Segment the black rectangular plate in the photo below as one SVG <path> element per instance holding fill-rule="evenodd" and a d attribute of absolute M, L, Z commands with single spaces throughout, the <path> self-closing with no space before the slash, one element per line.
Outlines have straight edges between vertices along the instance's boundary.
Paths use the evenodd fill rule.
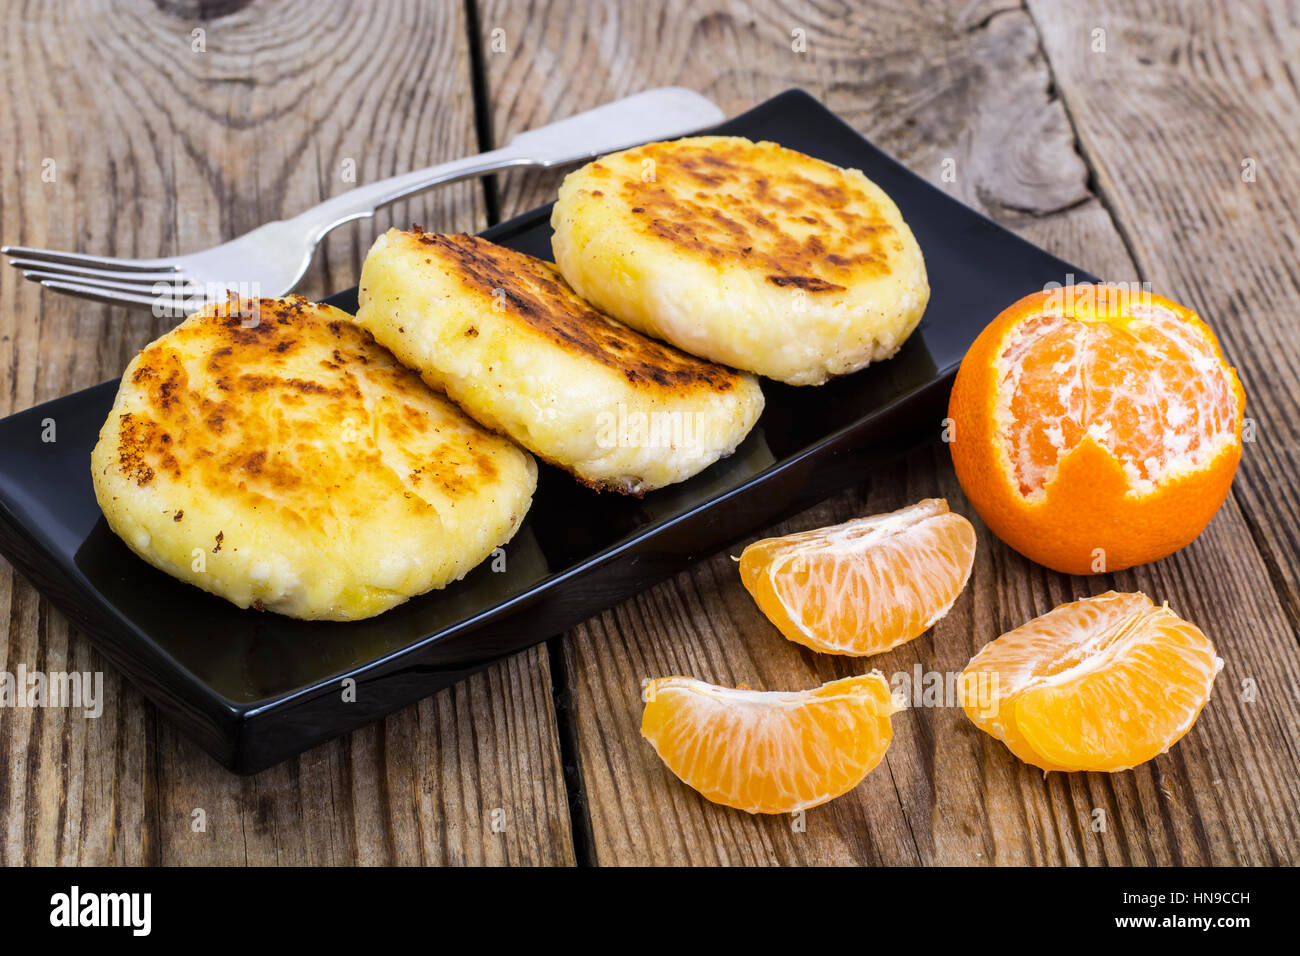
<path fill-rule="evenodd" d="M 763 381 L 767 410 L 735 454 L 688 481 L 636 499 L 588 491 L 563 473 L 542 464 L 537 493 L 525 524 L 507 548 L 504 572 L 483 564 L 462 581 L 369 620 L 352 623 L 303 622 L 238 608 L 155 570 L 137 557 L 106 527 L 93 494 L 88 458 L 118 386 L 110 381 L 0 420 L 0 550 L 169 717 L 226 767 L 250 774 L 433 693 L 502 657 L 537 643 L 650 586 L 728 544 L 863 478 L 885 456 L 921 438 L 936 436 L 956 366 L 981 328 L 1009 303 L 1069 274 L 1088 276 L 953 200 L 876 149 L 805 92 L 791 90 L 722 125 L 717 131 L 773 141 L 842 166 L 860 168 L 897 202 L 924 252 L 933 293 L 923 321 L 896 357 L 820 387 L 794 388 Z M 550 260 L 549 205 L 492 228 L 486 238 Z M 355 288 L 327 301 L 355 312 Z M 343 679 L 356 680 L 355 702 L 344 702 Z M 42 441 L 45 420 L 54 421 L 56 442 Z"/>

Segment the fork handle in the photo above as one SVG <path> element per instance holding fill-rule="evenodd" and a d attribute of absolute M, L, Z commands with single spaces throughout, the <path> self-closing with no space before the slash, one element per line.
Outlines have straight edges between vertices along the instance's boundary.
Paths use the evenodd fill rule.
<path fill-rule="evenodd" d="M 554 166 L 588 159 L 648 141 L 677 138 L 720 122 L 725 116 L 713 102 L 689 90 L 672 87 L 645 91 L 516 135 L 508 145 L 488 152 L 362 186 L 324 202 L 289 221 L 317 242 L 329 231 L 346 222 L 370 216 L 382 206 L 435 185 L 483 175 L 512 166 Z"/>
<path fill-rule="evenodd" d="M 347 222 L 372 216 L 377 209 L 410 195 L 438 185 L 489 174 L 509 167 L 545 165 L 547 161 L 538 159 L 511 145 L 479 154 L 392 177 L 352 189 L 340 195 L 326 200 L 287 221 L 310 233 L 313 242 L 317 242 L 333 229 Z"/>

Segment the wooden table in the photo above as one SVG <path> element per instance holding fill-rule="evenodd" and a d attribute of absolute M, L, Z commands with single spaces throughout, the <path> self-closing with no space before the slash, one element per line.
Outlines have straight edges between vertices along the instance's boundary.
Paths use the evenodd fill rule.
<path fill-rule="evenodd" d="M 1215 328 L 1245 384 L 1253 428 L 1231 496 L 1206 532 L 1186 550 L 1154 565 L 1092 579 L 1068 578 L 1027 562 L 983 529 L 971 585 L 935 631 L 873 662 L 884 671 L 958 670 L 985 641 L 1067 599 L 1108 589 L 1142 590 L 1206 627 L 1226 663 L 1209 707 L 1173 751 L 1129 773 L 1045 775 L 1018 762 L 952 707 L 902 712 L 886 762 L 852 793 L 807 815 L 803 832 L 785 818 L 754 818 L 709 804 L 674 779 L 638 735 L 641 678 L 676 673 L 770 689 L 800 689 L 860 670 L 860 663 L 814 655 L 780 638 L 750 601 L 724 554 L 426 701 L 247 780 L 229 775 L 169 725 L 111 669 L 102 718 L 61 710 L 0 709 L 0 863 L 731 863 L 1293 864 L 1300 861 L 1300 478 L 1300 281 L 1297 266 L 1300 5 L 1148 2 L 969 0 L 795 3 L 772 0 L 365 2 L 198 0 L 9 3 L 1 34 L 0 235 L 7 242 L 146 257 L 201 247 L 306 207 L 358 183 L 481 150 L 527 128 L 653 85 L 695 87 L 733 114 L 791 86 L 808 90 L 912 169 L 1036 243 L 1110 280 L 1140 281 L 1197 309 Z M 0 277 L 0 413 L 10 413 L 118 375 L 133 353 L 167 328 L 167 320 L 44 293 L 6 269 Z M 301 292 L 314 297 L 352 285 L 371 237 L 394 222 L 472 232 L 551 198 L 559 173 L 521 173 L 435 191 L 330 237 Z M 104 670 L 87 640 L 6 565 L 0 566 L 0 668 Z M 938 495 L 972 516 L 938 440 L 777 530 L 809 527 Z M 206 831 L 191 827 L 195 808 L 206 811 Z"/>

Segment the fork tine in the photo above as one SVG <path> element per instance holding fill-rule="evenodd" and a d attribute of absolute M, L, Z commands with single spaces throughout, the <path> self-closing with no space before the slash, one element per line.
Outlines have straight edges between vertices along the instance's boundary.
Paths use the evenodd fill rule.
<path fill-rule="evenodd" d="M 15 258 L 10 260 L 10 265 L 16 268 L 45 273 L 50 277 L 87 278 L 144 282 L 153 281 L 175 282 L 184 280 L 183 272 L 176 270 L 164 270 L 145 272 L 100 269 L 24 258 Z"/>
<path fill-rule="evenodd" d="M 195 284 L 177 278 L 152 280 L 137 280 L 124 278 L 131 273 L 117 274 L 123 278 L 107 279 L 80 276 L 59 272 L 32 270 L 23 272 L 24 278 L 43 284 L 51 281 L 68 283 L 159 298 L 168 295 L 168 289 L 173 296 L 184 296 L 188 294 L 191 287 L 198 288 Z"/>
<path fill-rule="evenodd" d="M 199 296 L 187 299 L 168 298 L 110 290 L 71 282 L 47 280 L 39 283 L 45 288 L 58 292 L 115 305 L 130 305 L 151 308 L 161 308 L 178 316 L 191 313 L 207 304 L 207 300 Z"/>
<path fill-rule="evenodd" d="M 18 246 L 0 246 L 0 254 L 50 264 L 63 264 L 115 270 L 136 271 L 172 270 L 176 268 L 172 260 L 164 259 L 141 259 L 106 257 L 87 255 L 79 253 Z"/>

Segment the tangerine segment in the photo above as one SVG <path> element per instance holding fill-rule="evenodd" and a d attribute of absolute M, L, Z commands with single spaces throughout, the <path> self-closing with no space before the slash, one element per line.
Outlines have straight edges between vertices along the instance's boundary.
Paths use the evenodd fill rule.
<path fill-rule="evenodd" d="M 1048 765 L 1021 734 L 1013 709 L 1007 705 L 1023 691 L 1087 659 L 1109 643 L 1134 618 L 1153 606 L 1145 594 L 1109 592 L 1090 599 L 1062 605 L 985 645 L 968 664 L 957 686 L 964 711 L 976 726 L 1005 743 L 1017 758 L 1046 770 L 1065 770 L 1065 766 Z"/>
<path fill-rule="evenodd" d="M 895 512 L 856 519 L 838 525 L 756 542 L 744 549 L 739 562 L 742 581 L 764 613 L 788 639 L 820 652 L 859 656 L 880 654 L 917 637 L 947 613 L 965 586 L 973 565 L 977 536 L 966 518 L 950 512 L 944 499 L 927 499 Z"/>
<path fill-rule="evenodd" d="M 976 726 L 1003 741 L 1018 758 L 1046 770 L 1116 771 L 1129 769 L 1166 751 L 1189 730 L 1210 695 L 1215 676 L 1223 666 L 1208 638 L 1192 624 L 1176 616 L 1167 606 L 1155 607 L 1145 594 L 1108 593 L 1062 605 L 989 643 L 971 660 L 959 684 L 964 709 Z"/>
<path fill-rule="evenodd" d="M 882 760 L 892 736 L 890 716 L 899 709 L 882 674 L 876 673 L 833 681 L 813 690 L 798 692 L 763 692 L 722 687 L 678 675 L 647 681 L 641 733 L 678 778 L 713 802 L 754 813 L 786 813 L 817 806 L 852 789 Z"/>
<path fill-rule="evenodd" d="M 1235 371 L 1226 363 L 1213 332 L 1191 310 L 1165 298 L 1110 286 L 1084 286 L 1032 294 L 1008 307 L 981 334 L 963 359 L 950 400 L 953 464 L 964 491 L 991 530 L 1021 553 L 1053 569 L 1078 574 L 1112 571 L 1164 557 L 1193 540 L 1215 514 L 1229 490 L 1240 457 L 1245 396 Z"/>

